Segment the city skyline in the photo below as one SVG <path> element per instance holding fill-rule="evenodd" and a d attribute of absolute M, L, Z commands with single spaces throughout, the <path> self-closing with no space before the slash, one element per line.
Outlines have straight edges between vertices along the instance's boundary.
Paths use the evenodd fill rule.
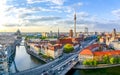
<path fill-rule="evenodd" d="M 82 31 L 84 31 L 84 28 L 87 27 L 89 28 L 89 31 L 108 31 L 110 32 L 114 27 L 119 33 L 120 29 L 120 22 L 119 24 L 120 16 L 120 9 L 119 0 L 105 0 L 107 1 L 101 0 L 73 0 L 75 1 L 67 0 L 3 0 L 1 1 L 0 2 L 0 31 L 3 32 L 14 32 L 18 29 L 19 29 L 23 32 L 48 32 L 51 30 L 56 32 L 59 29 L 61 31 L 69 32 L 69 30 L 74 28 L 74 14 L 76 11 L 76 18 L 77 16 L 76 23 L 76 30 L 77 32 Z"/>

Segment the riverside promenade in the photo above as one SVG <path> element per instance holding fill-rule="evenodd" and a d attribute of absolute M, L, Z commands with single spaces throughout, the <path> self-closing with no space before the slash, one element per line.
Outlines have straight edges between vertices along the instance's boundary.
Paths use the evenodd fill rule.
<path fill-rule="evenodd" d="M 120 64 L 100 64 L 96 66 L 89 66 L 85 65 L 87 66 L 81 64 L 77 64 L 72 68 L 75 69 L 98 69 L 107 68 L 120 66 Z"/>

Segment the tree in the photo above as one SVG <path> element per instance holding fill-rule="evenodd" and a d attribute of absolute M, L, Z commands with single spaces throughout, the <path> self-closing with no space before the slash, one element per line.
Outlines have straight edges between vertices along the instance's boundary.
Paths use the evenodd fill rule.
<path fill-rule="evenodd" d="M 110 58 L 110 63 L 113 64 L 117 63 L 116 62 L 116 59 L 113 57 Z"/>
<path fill-rule="evenodd" d="M 84 60 L 83 63 L 83 65 L 93 66 L 97 66 L 97 61 L 95 60 Z"/>
<path fill-rule="evenodd" d="M 83 63 L 83 65 L 88 65 L 88 64 L 87 60 L 84 60 Z"/>
<path fill-rule="evenodd" d="M 104 55 L 103 58 L 103 62 L 106 64 L 110 63 L 109 62 L 109 56 L 108 55 Z"/>
<path fill-rule="evenodd" d="M 118 57 L 118 62 L 120 65 L 120 57 Z"/>
<path fill-rule="evenodd" d="M 74 49 L 72 45 L 70 44 L 66 44 L 64 47 L 64 51 L 65 53 L 69 53 L 73 51 Z"/>
<path fill-rule="evenodd" d="M 44 36 L 43 36 L 39 38 L 43 40 L 47 38 Z"/>
<path fill-rule="evenodd" d="M 93 60 L 93 65 L 96 66 L 98 65 L 96 64 L 98 64 L 96 60 Z"/>
<path fill-rule="evenodd" d="M 118 64 L 120 63 L 120 58 L 118 56 L 114 57 L 115 59 L 115 63 Z"/>
<path fill-rule="evenodd" d="M 100 40 L 101 36 L 97 36 L 97 39 Z"/>
<path fill-rule="evenodd" d="M 28 41 L 30 39 L 27 35 L 25 38 L 25 41 Z"/>

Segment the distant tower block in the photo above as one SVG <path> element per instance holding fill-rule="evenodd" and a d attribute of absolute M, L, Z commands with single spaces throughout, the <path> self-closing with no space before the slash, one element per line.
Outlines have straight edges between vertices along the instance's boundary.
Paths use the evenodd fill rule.
<path fill-rule="evenodd" d="M 69 33 L 69 36 L 72 37 L 73 37 L 73 30 L 71 29 Z"/>
<path fill-rule="evenodd" d="M 116 37 L 116 29 L 114 28 L 112 33 L 112 37 Z"/>
<path fill-rule="evenodd" d="M 54 32 L 50 31 L 50 37 L 54 36 L 53 35 L 53 33 Z"/>
<path fill-rule="evenodd" d="M 87 35 L 88 33 L 88 29 L 89 28 L 85 27 L 84 31 Z"/>
<path fill-rule="evenodd" d="M 74 15 L 74 35 L 76 38 L 76 12 Z"/>

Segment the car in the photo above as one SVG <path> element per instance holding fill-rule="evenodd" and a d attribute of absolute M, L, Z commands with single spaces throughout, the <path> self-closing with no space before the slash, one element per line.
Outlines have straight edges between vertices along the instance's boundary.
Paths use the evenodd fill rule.
<path fill-rule="evenodd" d="M 53 67 L 54 67 L 54 65 L 50 66 Z"/>
<path fill-rule="evenodd" d="M 62 70 L 65 68 L 61 67 L 61 71 Z"/>
<path fill-rule="evenodd" d="M 43 73 L 40 75 L 48 75 L 48 73 Z"/>
<path fill-rule="evenodd" d="M 60 71 L 60 67 L 56 70 Z"/>
<path fill-rule="evenodd" d="M 69 66 L 71 63 L 68 63 Z"/>
<path fill-rule="evenodd" d="M 59 70 L 58 74 L 62 73 L 60 72 Z"/>
<path fill-rule="evenodd" d="M 74 61 L 76 59 L 74 58 L 71 60 Z"/>

